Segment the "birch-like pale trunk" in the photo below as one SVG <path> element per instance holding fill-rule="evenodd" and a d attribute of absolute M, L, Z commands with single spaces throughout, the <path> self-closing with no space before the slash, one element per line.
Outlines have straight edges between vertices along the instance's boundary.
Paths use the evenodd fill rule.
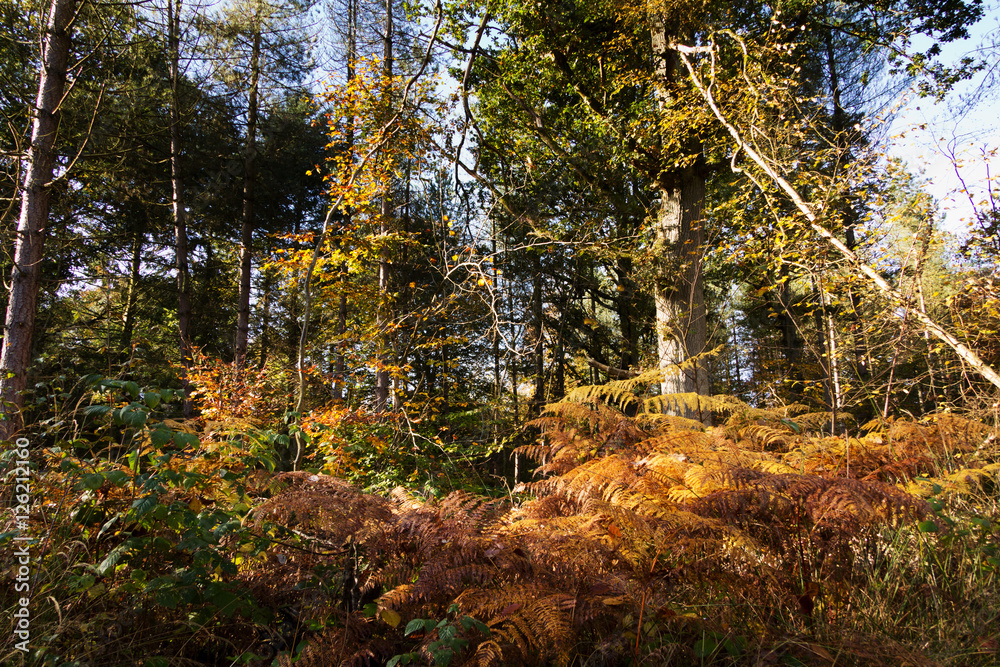
<path fill-rule="evenodd" d="M 52 0 L 43 40 L 38 92 L 33 111 L 31 142 L 25 161 L 25 170 L 13 265 L 0 361 L 0 439 L 11 439 L 22 425 L 20 417 L 30 358 L 40 284 L 40 267 L 44 254 L 44 244 L 50 209 L 51 184 L 55 163 L 55 140 L 58 127 L 59 111 L 66 85 L 71 25 L 75 16 L 77 0 Z"/>

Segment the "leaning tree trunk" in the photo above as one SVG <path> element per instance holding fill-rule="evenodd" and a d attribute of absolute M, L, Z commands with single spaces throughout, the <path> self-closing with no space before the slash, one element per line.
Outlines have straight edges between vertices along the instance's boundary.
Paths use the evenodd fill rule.
<path fill-rule="evenodd" d="M 876 288 L 890 299 L 894 307 L 902 307 L 907 301 L 897 288 L 893 287 L 875 267 L 861 261 L 858 255 L 820 224 L 817 212 L 820 207 L 807 202 L 785 177 L 757 150 L 725 116 L 716 101 L 710 87 L 706 85 L 686 55 L 707 51 L 715 47 L 691 47 L 679 44 L 669 46 L 678 53 L 688 72 L 689 77 L 716 118 L 730 135 L 736 147 L 745 153 L 748 159 L 773 183 L 781 189 L 806 220 L 805 226 L 820 237 L 852 266 L 853 270 L 869 279 Z M 917 308 L 913 314 L 925 331 L 949 347 L 976 372 L 996 387 L 1000 389 L 1000 374 L 983 361 L 975 351 L 971 349 L 926 313 Z M 755 180 L 759 187 L 761 181 Z"/>
<path fill-rule="evenodd" d="M 664 370 L 663 393 L 695 393 L 706 395 L 710 392 L 707 364 L 705 360 L 696 357 L 706 351 L 707 330 L 702 277 L 703 232 L 701 222 L 703 201 L 705 196 L 705 178 L 697 166 L 667 169 L 656 175 L 654 184 L 660 194 L 660 207 L 657 213 L 656 228 L 657 244 L 661 257 L 655 289 L 656 321 L 660 369 Z M 651 33 L 655 70 L 654 76 L 656 100 L 661 113 L 667 113 L 673 102 L 670 86 L 678 79 L 679 62 L 675 53 L 669 49 L 667 27 L 662 18 L 654 17 Z M 692 410 L 681 410 L 689 416 L 696 416 Z"/>
<path fill-rule="evenodd" d="M 54 144 L 58 123 L 58 115 L 67 77 L 67 65 L 70 43 L 70 27 L 75 15 L 77 0 L 52 0 L 43 46 L 38 91 L 33 116 L 31 143 L 27 156 L 9 297 L 0 362 L 0 416 L 0 439 L 10 439 L 20 428 L 20 413 L 30 357 L 40 280 L 40 266 L 43 256 L 45 234 L 50 212 L 50 183 L 53 176 L 55 160 Z"/>

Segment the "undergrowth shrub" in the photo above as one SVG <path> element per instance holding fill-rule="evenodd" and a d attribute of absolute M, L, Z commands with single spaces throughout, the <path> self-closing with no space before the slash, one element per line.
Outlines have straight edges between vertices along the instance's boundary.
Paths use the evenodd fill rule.
<path fill-rule="evenodd" d="M 313 412 L 296 423 L 306 441 L 305 470 L 276 472 L 283 434 L 238 419 L 192 422 L 171 419 L 175 396 L 123 383 L 101 383 L 86 414 L 101 435 L 36 452 L 39 486 L 31 529 L 38 556 L 36 659 L 53 664 L 458 665 L 780 665 L 994 665 L 997 659 L 998 491 L 1000 456 L 995 427 L 951 414 L 864 424 L 851 436 L 820 436 L 830 417 L 796 406 L 761 411 L 729 398 L 644 395 L 641 379 L 576 390 L 533 422 L 541 438 L 518 451 L 537 462 L 537 478 L 498 498 L 460 489 L 475 478 L 476 449 L 468 459 L 447 433 L 409 429 L 343 407 Z M 716 427 L 669 414 L 671 407 L 692 400 L 715 416 Z M 456 478 L 427 484 L 450 465 Z M 12 529 L 4 526 L 2 550 L 10 552 Z M 18 657 L 4 643 L 0 660 Z M 7 586 L 2 607 L 13 608 Z"/>
<path fill-rule="evenodd" d="M 273 612 L 258 605 L 235 581 L 240 559 L 253 556 L 270 546 L 270 539 L 246 530 L 241 519 L 251 509 L 247 474 L 259 467 L 261 459 L 222 442 L 201 439 L 192 424 L 170 418 L 173 406 L 181 400 L 176 391 L 141 389 L 133 382 L 91 378 L 94 403 L 80 411 L 80 418 L 92 422 L 85 436 L 32 452 L 32 510 L 26 532 L 6 521 L 0 532 L 0 547 L 5 563 L 14 562 L 15 536 L 30 536 L 32 621 L 29 656 L 15 649 L 6 628 L 0 651 L 0 663 L 73 665 L 158 664 L 157 656 L 212 664 L 227 657 L 247 652 L 270 622 Z M 12 611 L 18 602 L 11 582 L 5 581 L 2 608 Z"/>
<path fill-rule="evenodd" d="M 830 418 L 795 407 L 781 410 L 753 410 L 730 399 L 699 399 L 726 420 L 715 429 L 663 413 L 664 398 L 647 397 L 637 417 L 628 417 L 590 388 L 548 408 L 534 424 L 543 434 L 539 442 L 519 450 L 538 463 L 539 480 L 520 486 L 518 498 L 493 500 L 459 491 L 437 499 L 396 489 L 389 497 L 368 494 L 337 478 L 306 472 L 279 476 L 284 489 L 255 509 L 254 520 L 281 526 L 299 541 L 277 544 L 242 573 L 255 597 L 274 607 L 295 606 L 299 625 L 311 628 L 295 664 L 382 664 L 397 657 L 438 665 L 444 620 L 459 614 L 482 622 L 490 630 L 449 655 L 448 664 L 938 664 L 991 664 L 996 605 L 987 591 L 995 587 L 995 502 L 997 450 L 992 428 L 949 414 L 918 423 L 869 424 L 859 438 L 814 436 Z M 947 609 L 927 593 L 941 577 L 950 578 L 950 599 L 975 604 L 975 623 L 955 603 Z M 935 492 L 963 499 L 947 520 Z M 415 618 L 429 621 L 422 637 L 404 631 Z M 889 611 L 907 610 L 910 625 L 900 627 Z"/>

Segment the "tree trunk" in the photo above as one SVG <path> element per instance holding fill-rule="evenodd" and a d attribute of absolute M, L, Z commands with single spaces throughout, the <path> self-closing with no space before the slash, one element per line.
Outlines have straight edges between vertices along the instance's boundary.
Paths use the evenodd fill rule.
<path fill-rule="evenodd" d="M 141 275 L 141 268 L 148 211 L 145 204 L 133 201 L 133 206 L 128 207 L 133 218 L 133 238 L 129 280 L 126 301 L 126 308 L 122 333 L 120 341 L 121 354 L 127 359 L 131 353 L 134 331 L 137 301 L 137 292 Z"/>
<path fill-rule="evenodd" d="M 389 367 L 391 363 L 391 356 L 392 345 L 390 329 L 391 314 L 390 310 L 390 278 L 391 266 L 387 255 L 388 249 L 383 246 L 380 251 L 380 258 L 378 268 L 378 286 L 381 303 L 378 310 L 378 330 L 380 335 L 375 388 L 375 411 L 386 411 L 389 405 L 390 385 Z M 391 79 L 393 71 L 393 27 L 392 0 L 386 0 L 386 7 L 383 64 L 383 76 L 385 80 L 384 95 L 391 94 Z M 379 230 L 383 243 L 391 230 L 392 200 L 390 189 L 387 185 L 381 203 L 380 226 Z"/>
<path fill-rule="evenodd" d="M 334 371 L 333 398 L 338 402 L 343 400 L 346 368 L 346 340 L 348 307 L 346 289 L 346 282 L 348 278 L 348 268 L 345 262 L 340 269 L 342 285 L 339 296 L 337 324 L 337 350 Z M 356 78 L 357 36 L 357 9 L 355 0 L 348 0 L 348 32 L 346 50 L 347 82 L 349 86 Z M 347 118 L 346 149 L 351 156 L 351 164 L 353 169 L 354 139 L 354 116 Z M 344 215 L 345 229 L 349 229 L 352 215 L 352 209 L 346 209 Z"/>
<path fill-rule="evenodd" d="M 23 393 L 26 383 L 40 284 L 40 266 L 43 256 L 45 235 L 50 209 L 50 182 L 53 176 L 55 161 L 54 143 L 57 129 L 59 108 L 65 88 L 70 40 L 69 32 L 77 4 L 76 0 L 52 0 L 43 43 L 38 92 L 33 115 L 31 143 L 27 156 L 10 289 L 0 361 L 0 410 L 0 439 L 10 439 L 21 428 L 20 411 L 23 405 Z"/>
<path fill-rule="evenodd" d="M 857 254 L 820 224 L 816 211 L 784 177 L 753 146 L 744 140 L 739 130 L 729 122 L 719 107 L 710 88 L 706 86 L 685 54 L 705 49 L 702 47 L 689 47 L 672 43 L 671 48 L 675 49 L 684 63 L 690 78 L 717 119 L 730 135 L 736 145 L 768 178 L 782 190 L 807 221 L 807 227 L 818 235 L 857 271 L 868 279 L 882 292 L 891 299 L 895 307 L 905 304 L 906 300 L 899 290 L 891 286 L 875 268 L 861 261 Z M 967 346 L 928 315 L 918 309 L 914 313 L 924 330 L 947 345 L 966 363 L 995 387 L 1000 388 L 1000 375 L 980 358 L 978 354 Z"/>
<path fill-rule="evenodd" d="M 255 209 L 254 202 L 256 182 L 256 133 L 258 118 L 258 94 L 260 70 L 261 40 L 261 27 L 256 15 L 253 26 L 250 72 L 251 77 L 248 98 L 244 175 L 243 202 L 240 256 L 240 276 L 236 338 L 235 345 L 235 362 L 237 371 L 243 371 L 246 361 L 249 333 L 253 232 L 255 224 Z"/>
<path fill-rule="evenodd" d="M 616 300 L 616 307 L 619 320 L 622 339 L 622 347 L 620 355 L 620 368 L 627 369 L 634 367 L 639 362 L 639 331 L 636 323 L 634 282 L 632 278 L 634 272 L 632 258 L 624 255 L 618 259 L 615 266 L 618 288 Z"/>
<path fill-rule="evenodd" d="M 694 393 L 707 395 L 710 391 L 707 364 L 702 358 L 690 363 L 692 358 L 706 351 L 707 331 L 701 268 L 703 251 L 702 206 L 705 195 L 705 177 L 697 167 L 698 157 L 695 166 L 667 169 L 656 175 L 655 186 L 660 191 L 660 207 L 657 213 L 656 230 L 658 250 L 662 254 L 654 294 L 660 368 L 664 371 L 663 394 Z M 673 102 L 670 87 L 677 79 L 679 64 L 677 56 L 669 47 L 667 27 L 661 16 L 654 16 L 651 35 L 655 66 L 655 94 L 660 111 L 667 114 Z M 688 416 L 695 416 L 693 409 L 682 410 Z M 695 146 L 691 149 L 698 152 L 701 147 Z"/>
<path fill-rule="evenodd" d="M 782 264 L 779 276 L 779 284 L 777 288 L 777 298 L 779 307 L 777 320 L 782 340 L 782 350 L 786 368 L 786 375 L 785 379 L 789 381 L 789 396 L 794 401 L 798 401 L 802 398 L 804 387 L 804 380 L 802 364 L 803 354 L 803 342 L 798 334 L 798 327 L 792 310 L 793 304 L 787 265 Z"/>
<path fill-rule="evenodd" d="M 849 117 L 842 103 L 840 79 L 833 41 L 832 28 L 825 28 L 823 34 L 832 104 L 832 128 L 846 162 L 850 160 L 850 146 L 857 141 L 857 132 L 848 128 Z M 861 333 L 862 328 L 858 324 L 860 317 L 859 313 L 861 304 L 860 296 L 853 287 L 848 287 L 851 310 L 849 315 L 854 333 L 853 342 L 856 372 L 861 380 L 867 380 L 870 376 L 867 360 L 868 356 L 867 347 Z M 843 217 L 845 246 L 853 252 L 857 250 L 856 230 L 858 218 L 852 198 L 848 197 L 841 211 Z"/>
<path fill-rule="evenodd" d="M 535 336 L 533 350 L 534 374 L 534 388 L 529 413 L 534 416 L 538 416 L 545 401 L 545 374 L 544 353 L 545 349 L 544 340 L 543 284 L 542 268 L 539 254 L 533 252 L 535 271 L 531 301 L 532 324 Z"/>
<path fill-rule="evenodd" d="M 182 148 L 179 93 L 180 79 L 180 17 L 182 4 L 181 0 L 175 0 L 168 5 L 168 42 L 170 62 L 171 94 L 169 117 L 170 129 L 170 155 L 172 198 L 172 211 L 174 227 L 176 284 L 178 304 L 178 329 L 181 363 L 186 372 L 192 364 L 190 319 L 191 311 L 188 242 L 186 223 L 187 219 L 180 162 Z M 193 416 L 193 405 L 189 397 L 190 387 L 186 377 L 181 377 L 184 394 L 183 415 L 189 418 Z"/>

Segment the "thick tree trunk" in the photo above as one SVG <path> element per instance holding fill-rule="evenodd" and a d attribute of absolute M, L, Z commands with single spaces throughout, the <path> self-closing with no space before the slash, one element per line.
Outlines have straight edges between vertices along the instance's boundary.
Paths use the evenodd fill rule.
<path fill-rule="evenodd" d="M 659 365 L 665 376 L 661 386 L 663 394 L 680 393 L 695 393 L 706 395 L 710 392 L 707 364 L 704 359 L 690 360 L 706 351 L 707 330 L 702 279 L 703 232 L 701 222 L 703 201 L 705 196 L 705 178 L 697 166 L 698 158 L 695 166 L 667 169 L 656 175 L 655 184 L 660 193 L 660 204 L 656 224 L 657 244 L 661 257 L 654 297 L 656 307 Z M 669 38 L 666 25 L 660 17 L 654 17 L 651 32 L 655 71 L 655 95 L 661 112 L 669 112 L 673 102 L 670 88 L 678 78 L 679 62 L 676 53 L 669 49 Z M 688 416 L 696 416 L 692 410 L 686 410 Z"/>
<path fill-rule="evenodd" d="M 700 218 L 705 189 L 704 179 L 691 170 L 679 175 L 674 183 L 660 184 L 661 202 L 656 228 L 658 245 L 663 254 L 655 294 L 659 363 L 665 374 L 662 389 L 664 394 L 686 392 L 707 395 L 709 391 L 707 364 L 702 358 L 692 362 L 691 358 L 706 351 L 707 330 L 701 270 L 703 236 Z"/>
<path fill-rule="evenodd" d="M 170 53 L 171 98 L 169 115 L 170 129 L 170 155 L 172 198 L 172 209 L 175 243 L 175 259 L 179 347 L 182 365 L 185 371 L 192 365 L 191 340 L 191 308 L 187 224 L 187 213 L 185 207 L 183 183 L 180 162 L 182 147 L 179 90 L 181 76 L 179 64 L 180 56 L 180 30 L 181 0 L 176 0 L 168 5 L 168 45 Z M 181 377 L 184 395 L 183 413 L 185 417 L 193 416 L 193 405 L 189 397 L 190 389 L 187 377 Z"/>
<path fill-rule="evenodd" d="M 248 98 L 248 107 L 245 154 L 243 201 L 240 256 L 240 274 L 236 338 L 235 343 L 235 363 L 239 372 L 245 367 L 249 334 L 253 232 L 255 225 L 256 160 L 257 156 L 256 135 L 258 116 L 258 96 L 261 48 L 261 29 L 259 23 L 255 18 L 253 27 L 250 72 L 251 77 Z"/>
<path fill-rule="evenodd" d="M 40 266 L 43 256 L 45 234 L 50 212 L 50 182 L 53 176 L 55 160 L 54 145 L 58 122 L 58 114 L 65 87 L 70 39 L 69 31 L 77 4 L 76 0 L 52 0 L 43 45 L 38 91 L 33 117 L 31 143 L 27 156 L 8 305 L 5 322 L 3 346 L 0 352 L 0 425 L 0 439 L 11 439 L 21 426 L 20 413 L 30 357 L 40 283 Z"/>

